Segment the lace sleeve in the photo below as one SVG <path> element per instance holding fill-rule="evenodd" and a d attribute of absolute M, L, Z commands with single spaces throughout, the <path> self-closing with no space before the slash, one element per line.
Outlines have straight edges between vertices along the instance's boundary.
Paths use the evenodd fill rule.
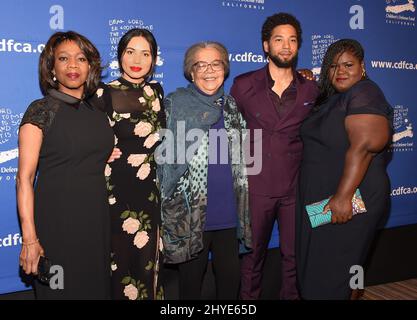
<path fill-rule="evenodd" d="M 25 124 L 29 123 L 38 127 L 42 130 L 44 136 L 46 134 L 52 122 L 53 118 L 53 111 L 48 107 L 46 99 L 41 99 L 35 101 L 30 104 L 25 113 L 20 124 L 20 127 Z"/>

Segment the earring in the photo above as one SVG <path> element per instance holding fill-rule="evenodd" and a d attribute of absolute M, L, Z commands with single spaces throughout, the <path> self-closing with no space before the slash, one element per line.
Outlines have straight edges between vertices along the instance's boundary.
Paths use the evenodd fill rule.
<path fill-rule="evenodd" d="M 53 81 L 56 82 L 56 80 L 57 80 L 55 76 L 53 76 Z"/>
<path fill-rule="evenodd" d="M 362 78 L 365 78 L 366 76 L 366 72 L 364 68 L 362 70 Z"/>

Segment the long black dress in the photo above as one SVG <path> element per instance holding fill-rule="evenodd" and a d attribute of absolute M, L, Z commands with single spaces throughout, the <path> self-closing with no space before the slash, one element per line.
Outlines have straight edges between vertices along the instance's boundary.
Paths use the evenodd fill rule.
<path fill-rule="evenodd" d="M 382 151 L 373 158 L 359 188 L 368 212 L 355 216 L 349 223 L 338 225 L 329 224 L 312 229 L 304 206 L 327 198 L 335 193 L 343 173 L 346 152 L 349 147 L 349 142 L 344 123 L 346 116 L 357 114 L 374 114 L 383 116 L 391 121 L 392 110 L 378 86 L 370 80 L 362 80 L 356 84 L 349 90 L 342 94 L 335 94 L 304 122 L 301 128 L 301 134 L 304 144 L 303 159 L 301 169 L 296 215 L 297 221 L 297 273 L 301 294 L 304 299 L 347 299 L 351 296 L 349 282 L 352 275 L 349 268 L 354 265 L 363 265 L 378 224 L 387 212 L 390 192 L 389 181 L 386 171 L 387 159 L 387 150 Z"/>
<path fill-rule="evenodd" d="M 115 135 L 115 144 L 122 152 L 122 156 L 108 166 L 106 172 L 108 184 L 111 221 L 112 259 L 111 263 L 112 273 L 112 295 L 113 299 L 143 300 L 148 299 L 164 299 L 164 294 L 159 269 L 162 262 L 162 244 L 160 232 L 161 225 L 160 202 L 160 194 L 156 180 L 156 165 L 153 154 L 155 149 L 159 144 L 158 139 L 158 130 L 165 127 L 165 115 L 162 103 L 163 95 L 162 87 L 156 82 L 136 84 L 120 78 L 108 84 L 103 93 L 103 97 L 107 100 L 106 107 L 109 120 Z"/>
<path fill-rule="evenodd" d="M 39 127 L 43 132 L 43 138 L 39 160 L 38 175 L 35 188 L 35 222 L 37 234 L 45 251 L 45 256 L 50 259 L 52 264 L 62 266 L 64 274 L 64 290 L 53 290 L 48 286 L 35 282 L 36 295 L 38 299 L 108 299 L 110 295 L 110 235 L 109 214 L 104 173 L 106 161 L 112 151 L 113 143 L 113 134 L 106 118 L 105 113 L 78 99 L 55 90 L 51 90 L 46 97 L 31 104 L 23 117 L 21 124 L 30 123 Z"/>

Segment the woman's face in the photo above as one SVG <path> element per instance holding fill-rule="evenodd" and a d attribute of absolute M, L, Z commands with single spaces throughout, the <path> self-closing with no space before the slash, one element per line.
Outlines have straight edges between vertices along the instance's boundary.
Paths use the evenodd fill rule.
<path fill-rule="evenodd" d="M 144 77 L 148 74 L 151 68 L 152 64 L 152 58 L 150 45 L 146 39 L 142 36 L 138 36 L 132 38 L 129 42 L 122 56 L 122 65 L 123 71 L 122 77 L 127 80 L 133 83 L 140 83 L 144 81 Z"/>
<path fill-rule="evenodd" d="M 209 48 L 204 48 L 197 51 L 194 58 L 195 63 L 193 66 L 191 74 L 193 81 L 198 88 L 203 92 L 209 95 L 214 95 L 223 84 L 225 75 L 224 64 L 220 53 L 217 49 L 208 47 Z"/>
<path fill-rule="evenodd" d="M 69 40 L 63 42 L 56 47 L 54 55 L 54 67 L 52 71 L 56 78 L 58 83 L 58 90 L 77 98 L 81 98 L 84 91 L 84 86 L 89 74 L 90 66 L 88 61 L 85 55 L 76 42 Z"/>
<path fill-rule="evenodd" d="M 340 92 L 344 92 L 349 89 L 362 78 L 362 73 L 364 69 L 364 63 L 359 61 L 359 59 L 349 51 L 345 51 L 340 54 L 336 55 L 330 67 L 328 76 L 330 77 L 332 84 L 336 91 Z"/>

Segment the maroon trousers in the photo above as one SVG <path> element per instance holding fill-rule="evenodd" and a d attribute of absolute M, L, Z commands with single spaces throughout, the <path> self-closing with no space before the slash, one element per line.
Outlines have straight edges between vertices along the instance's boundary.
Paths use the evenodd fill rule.
<path fill-rule="evenodd" d="M 282 284 L 280 294 L 280 299 L 291 300 L 300 298 L 296 286 L 295 244 L 295 195 L 284 197 L 272 197 L 260 195 L 250 194 L 249 202 L 251 213 L 252 239 L 252 252 L 243 256 L 241 268 L 241 287 L 240 298 L 246 300 L 255 299 L 259 299 L 261 291 L 262 271 L 273 227 L 276 219 L 278 222 L 280 248 L 282 259 Z"/>

